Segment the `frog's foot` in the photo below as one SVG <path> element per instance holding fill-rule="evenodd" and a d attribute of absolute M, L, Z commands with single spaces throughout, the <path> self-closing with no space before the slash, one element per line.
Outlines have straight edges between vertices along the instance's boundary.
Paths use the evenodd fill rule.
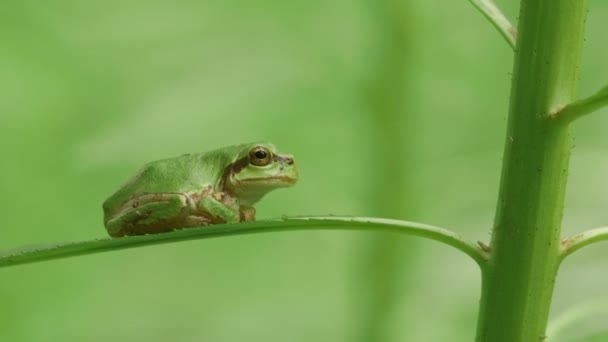
<path fill-rule="evenodd" d="M 255 217 L 256 211 L 254 207 L 250 207 L 242 206 L 240 208 L 240 217 L 241 221 L 254 221 Z"/>
<path fill-rule="evenodd" d="M 209 225 L 210 219 L 203 217 L 193 217 L 189 214 L 191 201 L 185 194 L 146 194 L 133 199 L 126 203 L 124 207 L 123 212 L 106 222 L 106 227 L 110 236 L 117 237 L 128 235 L 138 235 L 164 232 L 187 227 Z"/>

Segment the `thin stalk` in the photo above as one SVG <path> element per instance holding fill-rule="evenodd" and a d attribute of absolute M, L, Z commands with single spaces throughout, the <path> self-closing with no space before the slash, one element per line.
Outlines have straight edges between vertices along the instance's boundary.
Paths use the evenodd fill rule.
<path fill-rule="evenodd" d="M 472 242 L 467 242 L 451 231 L 446 229 L 425 224 L 398 220 L 358 217 L 297 217 L 233 224 L 216 225 L 205 227 L 184 229 L 166 233 L 127 237 L 111 239 L 109 238 L 61 244 L 45 247 L 25 249 L 0 255 L 0 267 L 4 267 L 55 259 L 152 245 L 209 238 L 258 233 L 301 230 L 340 230 L 363 231 L 376 231 L 389 232 L 422 237 L 441 242 L 454 247 L 473 258 L 481 267 L 485 266 L 486 254 Z"/>
<path fill-rule="evenodd" d="M 568 123 L 580 118 L 602 108 L 603 107 L 608 106 L 608 86 L 606 86 L 594 94 L 588 97 L 569 104 L 561 110 L 556 112 L 552 117 L 555 119 Z"/>
<path fill-rule="evenodd" d="M 597 228 L 586 231 L 569 238 L 562 240 L 562 248 L 560 256 L 560 261 L 564 259 L 576 251 L 586 246 L 599 242 L 604 241 L 608 241 L 608 227 L 600 227 L 602 228 Z"/>
<path fill-rule="evenodd" d="M 492 0 L 469 0 L 490 22 L 496 29 L 510 46 L 514 49 L 516 48 L 517 30 Z"/>
<path fill-rule="evenodd" d="M 574 306 L 567 309 L 557 317 L 552 319 L 547 330 L 547 341 L 570 340 L 564 337 L 568 331 L 581 331 L 580 326 L 585 326 L 585 322 L 593 321 L 597 320 L 597 317 L 605 317 L 608 312 L 608 302 L 606 297 L 600 297 L 594 296 L 595 298 L 582 303 L 575 304 Z M 587 339 L 578 339 L 575 341 L 587 341 Z M 587 325 L 585 330 L 589 329 Z"/>
<path fill-rule="evenodd" d="M 522 342 L 543 341 L 558 267 L 561 246 L 560 235 L 571 144 L 570 125 L 560 125 L 549 119 L 552 109 L 563 107 L 574 99 L 583 40 L 586 11 L 586 0 L 521 0 L 519 31 L 513 74 L 507 136 L 504 153 L 502 174 L 488 266 L 484 273 L 477 341 L 506 342 Z"/>
<path fill-rule="evenodd" d="M 415 50 L 412 46 L 412 29 L 417 19 L 409 9 L 410 4 L 401 0 L 369 1 L 368 12 L 373 15 L 375 25 L 378 29 L 376 44 L 371 50 L 372 72 L 363 85 L 362 96 L 368 109 L 369 122 L 361 136 L 368 139 L 370 165 L 374 165 L 374 173 L 383 175 L 367 182 L 369 193 L 365 198 L 370 215 L 392 218 L 408 217 L 415 211 L 416 203 L 409 188 L 412 181 L 412 168 L 405 168 L 406 160 L 412 160 L 411 155 L 415 150 L 415 131 L 404 105 L 410 92 L 405 89 L 410 81 L 413 64 L 410 57 Z M 386 234 L 379 233 L 366 236 L 361 257 L 356 263 L 358 293 L 357 297 L 360 307 L 358 342 L 387 341 L 391 339 L 390 319 L 400 304 L 406 302 L 416 278 L 411 273 L 414 256 L 420 249 L 414 240 L 396 239 Z M 415 327 L 413 322 L 402 322 L 401 327 L 407 329 Z"/>

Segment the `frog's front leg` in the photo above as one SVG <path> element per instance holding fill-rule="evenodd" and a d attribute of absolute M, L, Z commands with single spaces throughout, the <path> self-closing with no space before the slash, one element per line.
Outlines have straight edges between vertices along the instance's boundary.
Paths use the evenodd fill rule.
<path fill-rule="evenodd" d="M 114 237 L 118 237 L 128 235 L 136 235 L 169 231 L 179 228 L 187 227 L 192 225 L 188 218 L 188 207 L 191 202 L 186 195 L 178 193 L 165 193 L 163 194 L 144 194 L 131 199 L 122 205 L 122 211 L 107 221 L 106 226 L 109 234 Z"/>
<path fill-rule="evenodd" d="M 256 211 L 254 207 L 241 206 L 240 209 L 240 215 L 241 221 L 254 221 L 255 217 Z"/>
<path fill-rule="evenodd" d="M 216 192 L 216 193 L 204 195 L 199 204 L 199 209 L 211 216 L 215 219 L 216 223 L 233 223 L 240 222 L 241 217 L 240 216 L 238 203 L 234 198 L 223 192 Z"/>

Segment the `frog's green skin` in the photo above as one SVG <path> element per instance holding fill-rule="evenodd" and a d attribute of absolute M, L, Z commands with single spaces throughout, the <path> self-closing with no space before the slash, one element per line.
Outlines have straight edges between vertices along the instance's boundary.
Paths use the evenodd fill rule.
<path fill-rule="evenodd" d="M 145 165 L 137 175 L 104 202 L 104 223 L 109 234 L 113 237 L 163 232 L 181 228 L 254 220 L 255 216 L 254 204 L 268 192 L 274 189 L 294 185 L 298 177 L 296 166 L 292 156 L 279 154 L 275 146 L 268 143 L 251 143 L 227 147 L 201 154 L 188 154 L 177 157 L 152 162 Z M 267 158 L 259 159 L 264 153 Z"/>

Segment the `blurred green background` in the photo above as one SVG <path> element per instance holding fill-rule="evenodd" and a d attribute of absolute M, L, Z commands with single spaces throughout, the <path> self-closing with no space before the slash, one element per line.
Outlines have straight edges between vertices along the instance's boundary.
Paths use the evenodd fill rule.
<path fill-rule="evenodd" d="M 69 1 L 7 0 L 0 5 L 0 185 L 2 216 L 0 249 L 103 237 L 101 202 L 147 161 L 249 141 L 268 140 L 295 156 L 302 176 L 297 187 L 272 193 L 257 206 L 259 219 L 293 215 L 329 214 L 395 217 L 449 227 L 471 240 L 489 240 L 498 185 L 513 51 L 468 2 L 322 0 L 184 1 L 89 0 Z M 477 267 L 458 251 L 428 241 L 383 234 L 339 232 L 290 232 L 179 243 L 34 264 L 0 270 L 0 341 L 471 341 L 474 336 L 480 285 Z M 607 110 L 577 123 L 564 229 L 568 235 L 586 228 L 608 224 Z M 556 289 L 551 319 L 566 321 L 573 308 L 595 313 L 574 327 L 566 327 L 554 341 L 571 341 L 603 331 L 608 314 L 608 247 L 595 245 L 565 262 Z M 578 94 L 586 95 L 608 82 L 607 2 L 592 0 Z M 510 18 L 517 18 L 517 2 L 498 2 Z"/>

